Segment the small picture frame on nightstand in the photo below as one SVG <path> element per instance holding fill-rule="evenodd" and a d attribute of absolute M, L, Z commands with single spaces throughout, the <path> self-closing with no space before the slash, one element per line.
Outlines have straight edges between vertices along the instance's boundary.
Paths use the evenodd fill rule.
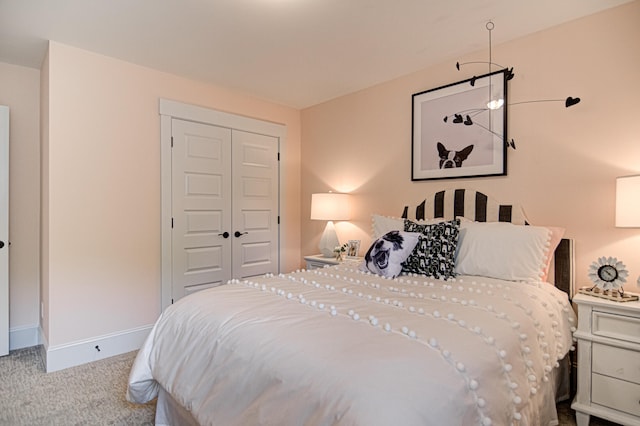
<path fill-rule="evenodd" d="M 347 250 L 347 255 L 346 257 L 350 259 L 354 259 L 358 257 L 360 248 L 360 245 L 361 241 L 359 240 L 350 240 L 348 241 Z"/>

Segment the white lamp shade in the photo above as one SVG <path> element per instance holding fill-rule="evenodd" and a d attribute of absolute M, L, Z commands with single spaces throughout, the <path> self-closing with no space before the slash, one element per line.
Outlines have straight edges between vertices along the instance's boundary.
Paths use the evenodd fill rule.
<path fill-rule="evenodd" d="M 620 177 L 616 179 L 616 202 L 615 223 L 616 227 L 640 227 L 640 175 Z"/>
<path fill-rule="evenodd" d="M 312 194 L 311 205 L 311 220 L 332 220 L 337 221 L 350 219 L 349 196 L 348 194 L 336 193 L 317 193 Z"/>

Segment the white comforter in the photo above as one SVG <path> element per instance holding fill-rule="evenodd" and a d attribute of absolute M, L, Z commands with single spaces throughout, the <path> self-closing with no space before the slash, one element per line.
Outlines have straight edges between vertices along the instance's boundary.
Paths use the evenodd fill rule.
<path fill-rule="evenodd" d="M 552 381 L 554 367 L 572 346 L 571 327 L 575 317 L 565 294 L 548 283 L 519 283 L 465 276 L 447 282 L 419 277 L 402 277 L 390 281 L 344 265 L 232 283 L 185 297 L 163 312 L 135 360 L 129 379 L 128 400 L 141 403 L 154 399 L 161 386 L 203 425 L 449 425 L 553 424 L 556 419 Z"/>

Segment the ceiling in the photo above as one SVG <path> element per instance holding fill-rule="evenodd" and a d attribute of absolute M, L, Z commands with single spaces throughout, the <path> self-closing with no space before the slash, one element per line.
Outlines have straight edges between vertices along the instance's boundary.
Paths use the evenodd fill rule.
<path fill-rule="evenodd" d="M 494 45 L 631 1 L 627 0 L 535 0 L 525 1 L 503 0 L 367 0 L 0 0 L 0 61 L 39 69 L 45 53 L 47 39 L 159 70 L 241 91 L 253 96 L 295 108 L 304 108 L 449 60 L 453 62 L 466 53 L 488 48 L 488 33 L 485 24 L 490 19 L 496 24 L 491 38 Z"/>

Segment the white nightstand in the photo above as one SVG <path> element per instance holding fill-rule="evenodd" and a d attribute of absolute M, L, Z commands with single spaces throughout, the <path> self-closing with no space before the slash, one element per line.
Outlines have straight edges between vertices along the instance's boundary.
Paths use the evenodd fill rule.
<path fill-rule="evenodd" d="M 640 303 L 636 301 L 632 302 L 615 302 L 578 293 L 573 299 L 578 308 L 578 328 L 574 335 L 577 340 L 577 393 L 571 407 L 576 411 L 577 426 L 587 426 L 591 415 L 626 425 L 640 426 Z"/>
<path fill-rule="evenodd" d="M 361 262 L 363 258 L 362 257 L 352 258 L 346 258 L 340 262 L 333 257 L 328 258 L 323 256 L 322 254 L 306 256 L 303 258 L 306 262 L 306 269 L 311 270 L 311 269 L 322 268 L 326 266 L 337 265 L 341 263 L 347 263 L 355 265 Z"/>

